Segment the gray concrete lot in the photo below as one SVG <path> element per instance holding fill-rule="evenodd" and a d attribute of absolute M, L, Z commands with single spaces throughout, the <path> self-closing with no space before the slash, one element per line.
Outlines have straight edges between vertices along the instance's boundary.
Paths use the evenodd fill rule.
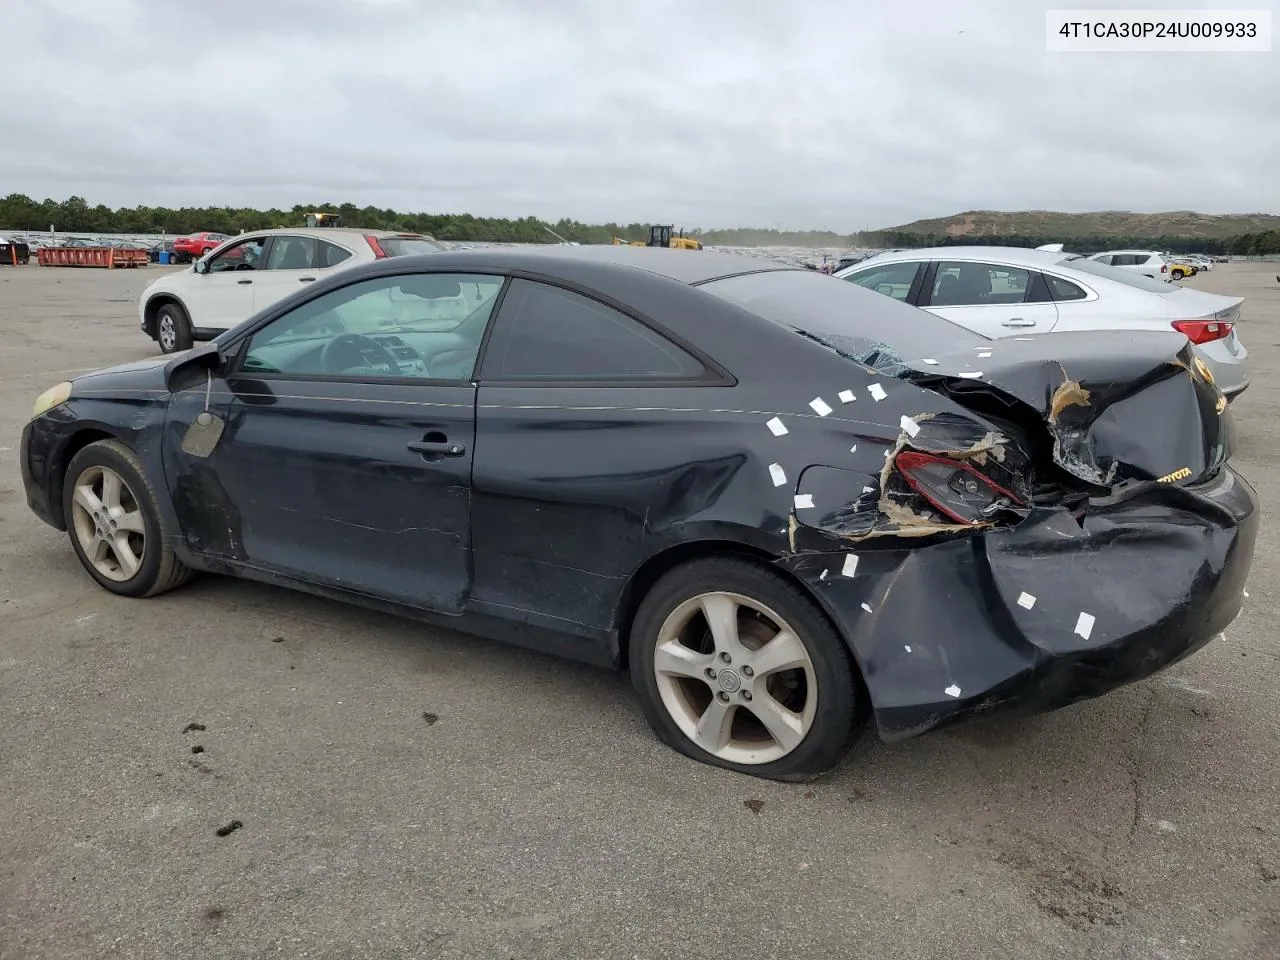
<path fill-rule="evenodd" d="M 500 957 L 573 958 L 635 957 L 1102 958 L 1273 958 L 1280 955 L 1280 537 L 1264 519 L 1244 613 L 1222 639 L 1161 675 L 1098 700 L 1027 721 L 997 720 L 887 748 L 869 736 L 834 775 L 804 787 L 766 783 L 697 765 L 662 747 L 645 727 L 626 678 L 278 589 L 210 577 L 154 601 L 114 599 L 79 570 L 67 539 L 30 516 L 20 488 L 18 437 L 35 394 L 74 372 L 155 355 L 156 349 L 137 329 L 135 298 L 159 269 L 108 272 L 30 268 L 0 269 L 0 958 Z M 1237 464 L 1258 487 L 1265 509 L 1280 500 L 1280 293 L 1275 264 L 1230 264 L 1189 283 L 1249 297 L 1240 331 L 1253 356 L 1253 388 L 1234 406 L 1241 436 Z"/>

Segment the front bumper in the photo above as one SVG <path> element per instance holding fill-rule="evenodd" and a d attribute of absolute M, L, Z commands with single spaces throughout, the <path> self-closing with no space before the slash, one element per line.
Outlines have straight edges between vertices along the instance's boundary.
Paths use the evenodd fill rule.
<path fill-rule="evenodd" d="M 28 507 L 42 521 L 60 530 L 66 530 L 61 503 L 55 500 L 56 492 L 61 489 L 61 479 L 57 472 L 61 452 L 65 447 L 67 436 L 55 418 L 61 408 L 55 409 L 28 422 L 22 430 L 20 446 L 20 468 Z"/>
<path fill-rule="evenodd" d="M 992 711 L 1042 712 L 1095 696 L 1148 676 L 1202 647 L 1238 616 L 1258 529 L 1258 503 L 1254 490 L 1229 467 L 1199 489 L 1152 483 L 1090 504 L 1080 524 L 1066 510 L 1038 509 L 1018 526 L 920 547 L 849 545 L 859 557 L 854 577 L 839 576 L 847 552 L 800 552 L 778 561 L 808 583 L 848 641 L 862 670 L 882 739 L 895 741 Z"/>

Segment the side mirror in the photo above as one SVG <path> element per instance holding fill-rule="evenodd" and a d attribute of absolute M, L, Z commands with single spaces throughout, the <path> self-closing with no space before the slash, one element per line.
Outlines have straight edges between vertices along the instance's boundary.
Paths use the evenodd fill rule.
<path fill-rule="evenodd" d="M 208 344 L 196 348 L 170 362 L 167 366 L 165 373 L 166 386 L 170 393 L 190 388 L 207 382 L 209 374 L 220 376 L 224 373 L 227 363 L 227 359 L 216 345 Z"/>
<path fill-rule="evenodd" d="M 193 267 L 193 271 L 197 274 L 207 274 L 209 271 L 209 266 L 207 261 L 202 259 L 194 262 Z"/>

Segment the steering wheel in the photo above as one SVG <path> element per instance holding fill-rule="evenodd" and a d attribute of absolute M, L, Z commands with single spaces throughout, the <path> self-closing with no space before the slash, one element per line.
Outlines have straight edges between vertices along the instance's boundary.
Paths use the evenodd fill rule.
<path fill-rule="evenodd" d="M 370 362 L 365 355 L 368 350 L 376 354 L 376 362 L 384 364 L 392 376 L 398 376 L 401 372 L 399 365 L 391 354 L 381 344 L 369 337 L 361 334 L 347 333 L 333 338 L 322 349 L 320 357 L 320 366 L 324 372 L 338 373 L 356 366 L 366 366 Z"/>

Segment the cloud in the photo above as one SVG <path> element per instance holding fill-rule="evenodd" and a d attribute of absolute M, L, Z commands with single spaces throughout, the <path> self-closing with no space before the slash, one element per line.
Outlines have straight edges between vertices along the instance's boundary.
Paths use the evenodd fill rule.
<path fill-rule="evenodd" d="M 1001 209 L 1275 211 L 1273 144 L 1280 142 L 1279 77 L 1270 54 L 1049 54 L 1044 49 L 1044 4 L 1018 0 L 916 0 L 909 4 L 852 4 L 821 0 L 609 0 L 221 0 L 215 5 L 123 0 L 101 7 L 78 0 L 43 0 L 6 6 L 7 74 L 21 78 L 26 92 L 0 106 L 0 185 L 38 198 L 83 195 L 92 203 L 275 205 L 329 201 L 411 210 L 721 226 L 828 227 L 846 232 L 976 208 Z"/>

